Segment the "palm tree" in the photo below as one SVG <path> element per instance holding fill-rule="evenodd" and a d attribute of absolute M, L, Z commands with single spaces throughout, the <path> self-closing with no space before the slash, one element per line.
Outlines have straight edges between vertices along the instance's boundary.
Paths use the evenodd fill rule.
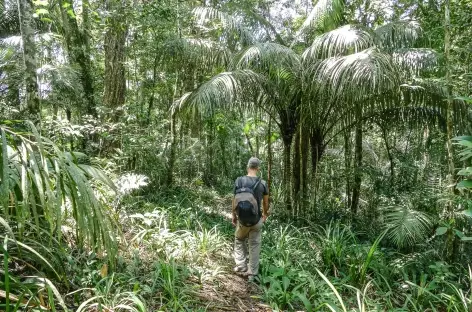
<path fill-rule="evenodd" d="M 204 84 L 196 91 L 186 95 L 179 103 L 178 108 L 197 109 L 202 113 L 211 113 L 217 109 L 226 107 L 234 108 L 235 103 L 247 109 L 262 109 L 270 116 L 278 126 L 282 135 L 282 139 L 284 146 L 284 186 L 290 186 L 291 150 L 292 142 L 299 120 L 298 108 L 300 100 L 300 94 L 293 85 L 298 79 L 297 75 L 301 66 L 300 57 L 291 49 L 275 43 L 260 43 L 245 49 L 236 56 L 233 61 L 233 70 L 219 74 Z M 288 193 L 286 197 L 287 203 L 291 200 Z"/>
<path fill-rule="evenodd" d="M 211 112 L 220 107 L 232 108 L 237 106 L 249 109 L 260 108 L 278 125 L 284 146 L 284 171 L 285 200 L 287 207 L 291 209 L 292 185 L 294 198 L 300 198 L 300 190 L 305 196 L 308 192 L 308 158 L 311 153 L 311 171 L 315 173 L 328 143 L 340 133 L 357 125 L 356 138 L 356 164 L 360 167 L 362 146 L 362 121 L 379 116 L 379 111 L 419 104 L 407 97 L 412 87 L 401 87 L 403 83 L 410 82 L 412 75 L 435 63 L 435 52 L 427 49 L 407 49 L 409 45 L 417 40 L 420 34 L 419 24 L 412 22 L 399 22 L 386 25 L 373 30 L 357 25 L 345 25 L 317 36 L 309 47 L 300 55 L 290 48 L 277 43 L 257 43 L 235 54 L 228 71 L 218 74 L 182 99 L 177 107 Z M 335 15 L 331 20 L 337 21 L 339 3 L 322 1 L 329 16 Z M 356 212 L 360 186 L 360 176 L 357 170 L 354 188 L 352 211 Z M 319 25 L 326 20 L 326 13 L 317 20 L 313 12 L 304 26 Z M 296 137 L 294 148 L 294 164 L 291 158 L 294 137 Z M 441 101 L 426 104 L 439 106 Z M 420 105 L 427 103 L 425 95 Z M 321 11 L 318 6 L 313 11 Z M 422 89 L 423 94 L 428 90 Z"/>

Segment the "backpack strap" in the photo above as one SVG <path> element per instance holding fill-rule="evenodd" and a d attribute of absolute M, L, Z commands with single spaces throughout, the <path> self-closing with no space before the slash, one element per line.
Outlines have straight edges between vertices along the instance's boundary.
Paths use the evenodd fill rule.
<path fill-rule="evenodd" d="M 247 189 L 249 189 L 254 193 L 255 190 L 258 186 L 261 180 L 261 178 L 258 178 L 254 184 L 250 187 L 242 186 L 242 181 L 241 177 L 239 177 L 236 182 L 236 193 L 244 192 Z"/>
<path fill-rule="evenodd" d="M 254 192 L 257 187 L 259 184 L 261 180 L 259 177 L 251 188 L 253 192 Z"/>

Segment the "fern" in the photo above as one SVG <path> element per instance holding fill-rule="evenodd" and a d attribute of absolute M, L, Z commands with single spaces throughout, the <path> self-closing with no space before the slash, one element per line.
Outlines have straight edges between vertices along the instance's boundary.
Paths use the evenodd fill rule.
<path fill-rule="evenodd" d="M 395 207 L 390 207 L 392 210 L 385 215 L 385 228 L 387 231 L 387 238 L 391 240 L 393 244 L 400 248 L 412 246 L 426 239 L 432 226 L 432 222 L 429 216 L 422 212 L 413 210 L 410 206 L 406 205 Z"/>

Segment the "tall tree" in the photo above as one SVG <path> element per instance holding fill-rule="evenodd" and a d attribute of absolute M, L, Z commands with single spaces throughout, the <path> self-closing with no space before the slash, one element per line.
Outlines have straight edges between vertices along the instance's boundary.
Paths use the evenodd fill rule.
<path fill-rule="evenodd" d="M 450 0 L 445 0 L 444 5 L 444 46 L 445 76 L 447 92 L 446 123 L 446 147 L 448 170 L 448 186 L 452 195 L 454 194 L 455 175 L 452 143 L 453 133 L 453 108 L 452 91 L 451 68 L 450 60 L 451 56 L 451 29 L 450 6 Z M 454 256 L 454 245 L 455 235 L 453 230 L 454 224 L 454 205 L 451 200 L 446 205 L 445 216 L 451 224 L 451 229 L 449 229 L 447 238 L 446 253 L 447 258 L 450 259 Z"/>
<path fill-rule="evenodd" d="M 126 85 L 125 70 L 125 61 L 126 57 L 125 50 L 125 46 L 128 29 L 126 22 L 126 15 L 125 10 L 126 4 L 126 0 L 106 0 L 106 9 L 109 14 L 106 25 L 107 27 L 104 40 L 105 58 L 105 69 L 104 86 L 103 103 L 110 111 L 110 120 L 117 121 L 120 117 L 122 112 L 121 107 L 125 102 Z"/>
<path fill-rule="evenodd" d="M 91 67 L 90 56 L 90 50 L 86 33 L 80 30 L 73 5 L 69 2 L 64 0 L 59 1 L 62 19 L 63 31 L 70 61 L 73 67 L 76 67 L 80 74 L 80 80 L 84 94 L 85 103 L 83 111 L 91 115 L 96 116 L 96 106 L 94 98 L 93 76 Z M 88 23 L 88 7 L 83 3 L 83 24 Z"/>
<path fill-rule="evenodd" d="M 23 55 L 25 71 L 24 74 L 24 79 L 26 90 L 26 106 L 29 117 L 36 123 L 40 121 L 40 105 L 39 94 L 36 71 L 37 67 L 36 54 L 36 46 L 34 38 L 35 37 L 33 13 L 34 6 L 32 1 L 28 0 L 17 0 L 21 34 L 23 45 Z"/>

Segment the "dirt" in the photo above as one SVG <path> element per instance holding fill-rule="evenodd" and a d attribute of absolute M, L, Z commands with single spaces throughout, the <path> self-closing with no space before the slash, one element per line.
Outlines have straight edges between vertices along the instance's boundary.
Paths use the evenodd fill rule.
<path fill-rule="evenodd" d="M 247 277 L 233 273 L 232 268 L 232 258 L 229 254 L 224 257 L 219 259 L 224 261 L 224 272 L 215 278 L 211 284 L 204 284 L 198 294 L 202 301 L 207 303 L 207 311 L 248 311 L 259 312 L 272 311 L 271 307 L 263 303 L 261 289 L 255 284 L 247 281 Z M 225 217 L 231 223 L 231 198 L 224 198 L 219 205 L 219 214 Z"/>
<path fill-rule="evenodd" d="M 272 311 L 269 306 L 263 303 L 262 299 L 260 299 L 261 295 L 259 288 L 255 285 L 247 281 L 247 278 L 231 273 L 226 272 L 219 276 L 211 285 L 209 284 L 203 285 L 199 295 L 203 302 L 208 302 L 207 307 L 208 311 Z"/>

